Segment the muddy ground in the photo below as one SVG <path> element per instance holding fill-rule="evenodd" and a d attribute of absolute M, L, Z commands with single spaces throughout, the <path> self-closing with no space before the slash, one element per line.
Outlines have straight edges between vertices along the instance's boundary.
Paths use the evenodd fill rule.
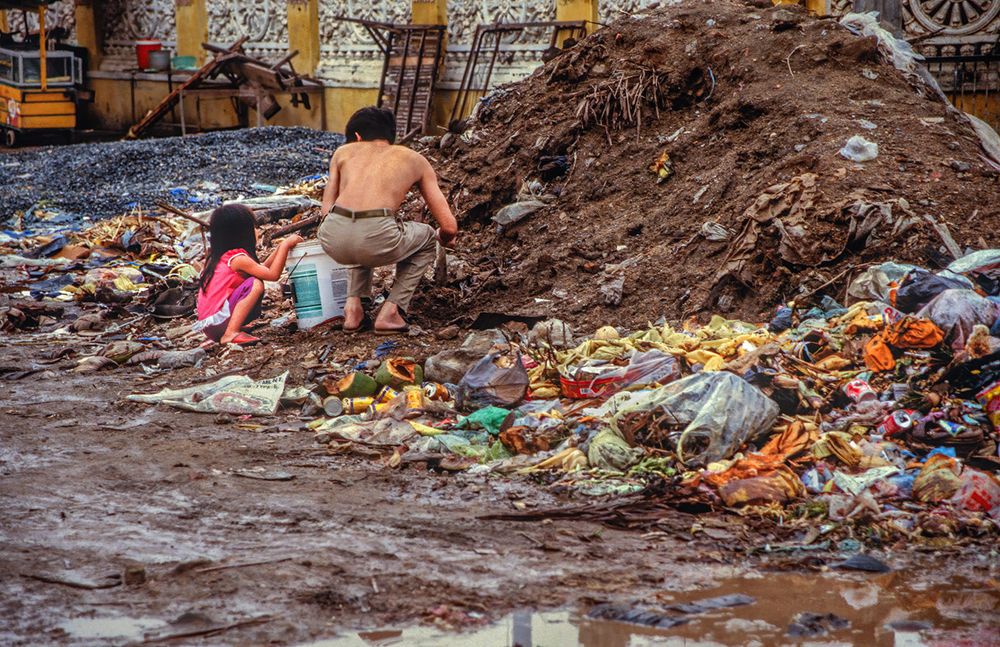
<path fill-rule="evenodd" d="M 753 595 L 761 587 L 784 590 L 784 599 L 746 607 L 737 618 L 722 613 L 724 635 L 695 623 L 666 633 L 738 643 L 769 626 L 780 637 L 795 614 L 839 601 L 841 615 L 853 612 L 835 593 L 840 585 L 863 588 L 889 606 L 877 613 L 856 604 L 854 625 L 840 635 L 869 644 L 890 644 L 897 633 L 885 624 L 933 615 L 905 628 L 916 636 L 940 636 L 988 645 L 1000 606 L 995 548 L 954 544 L 886 547 L 876 553 L 895 569 L 890 574 L 832 574 L 833 553 L 746 555 L 778 539 L 737 516 L 674 514 L 653 533 L 619 531 L 588 522 L 564 521 L 525 523 L 480 520 L 479 515 L 561 503 L 542 486 L 522 479 L 432 473 L 414 464 L 397 471 L 361 458 L 326 454 L 291 413 L 264 420 L 265 430 L 240 429 L 242 421 L 125 402 L 127 393 L 151 388 L 139 369 L 53 379 L 41 374 L 6 383 L 0 422 L 0 591 L 0 641 L 6 644 L 125 644 L 145 640 L 178 644 L 297 644 L 341 637 L 330 644 L 372 644 L 356 631 L 427 624 L 455 634 L 386 634 L 383 638 L 409 644 L 515 644 L 517 631 L 504 633 L 510 611 L 561 609 L 584 613 L 597 603 L 666 603 L 716 589 Z M 565 619 L 537 620 L 560 636 L 555 644 L 624 645 L 633 633 L 648 635 L 652 630 Z M 0 364 L 30 366 L 43 349 L 29 337 L 19 337 L 0 348 Z M 788 597 L 788 591 L 817 584 L 833 602 Z M 798 577 L 795 587 L 774 586 L 788 577 Z M 905 584 L 907 596 L 890 592 Z"/>

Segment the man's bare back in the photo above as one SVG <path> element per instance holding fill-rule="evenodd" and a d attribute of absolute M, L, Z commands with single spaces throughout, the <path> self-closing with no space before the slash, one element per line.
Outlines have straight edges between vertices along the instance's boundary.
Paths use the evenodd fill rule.
<path fill-rule="evenodd" d="M 420 154 L 404 146 L 391 145 L 385 140 L 351 142 L 338 148 L 331 160 L 329 181 L 324 192 L 322 211 L 325 215 L 335 204 L 356 211 L 385 208 L 394 211 L 400 207 L 410 189 L 417 184 L 432 215 L 439 224 L 441 239 L 448 244 L 457 232 L 457 223 L 437 182 L 436 174 L 428 161 Z"/>

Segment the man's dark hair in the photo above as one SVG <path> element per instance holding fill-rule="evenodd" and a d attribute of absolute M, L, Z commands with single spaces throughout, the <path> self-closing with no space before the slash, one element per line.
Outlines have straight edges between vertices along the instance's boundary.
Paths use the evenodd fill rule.
<path fill-rule="evenodd" d="M 353 114 L 348 121 L 345 128 L 345 136 L 348 144 L 357 140 L 356 135 L 360 135 L 361 141 L 371 141 L 379 139 L 388 140 L 390 144 L 394 143 L 396 134 L 396 122 L 394 114 L 390 109 L 371 106 L 360 109 Z"/>

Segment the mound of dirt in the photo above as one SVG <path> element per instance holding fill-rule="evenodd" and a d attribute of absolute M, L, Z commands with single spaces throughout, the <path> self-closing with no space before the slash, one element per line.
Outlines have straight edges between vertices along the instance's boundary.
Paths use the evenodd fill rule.
<path fill-rule="evenodd" d="M 490 92 L 470 119 L 424 151 L 436 164 L 464 232 L 451 286 L 426 292 L 414 308 L 435 318 L 487 311 L 556 315 L 579 324 L 640 325 L 663 316 L 673 320 L 713 312 L 755 320 L 766 319 L 772 306 L 814 292 L 843 298 L 845 285 L 865 264 L 893 259 L 939 268 L 951 260 L 933 223 L 945 224 L 961 248 L 1000 245 L 999 175 L 984 161 L 976 132 L 927 85 L 906 77 L 880 56 L 875 39 L 856 36 L 834 20 L 817 18 L 796 7 L 759 8 L 734 0 L 697 0 L 617 21 L 568 49 L 526 79 Z M 877 158 L 856 164 L 839 153 L 853 135 L 878 144 Z M 502 227 L 493 220 L 502 207 L 520 201 L 534 212 Z"/>

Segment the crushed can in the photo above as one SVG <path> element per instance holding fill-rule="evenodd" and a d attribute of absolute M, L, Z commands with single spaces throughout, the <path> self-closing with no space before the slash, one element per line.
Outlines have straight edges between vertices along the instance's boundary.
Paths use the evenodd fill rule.
<path fill-rule="evenodd" d="M 890 436 L 905 432 L 913 426 L 913 418 L 906 410 L 900 410 L 892 413 L 884 419 L 882 423 L 877 427 L 876 431 L 883 436 Z"/>
<path fill-rule="evenodd" d="M 849 399 L 856 403 L 868 399 L 877 398 L 876 394 L 867 381 L 860 378 L 856 378 L 846 383 L 843 387 L 843 391 Z"/>
<path fill-rule="evenodd" d="M 381 388 L 374 396 L 374 403 L 378 403 L 380 404 L 389 402 L 399 395 L 399 392 L 387 385 Z"/>
<path fill-rule="evenodd" d="M 354 415 L 363 413 L 371 406 L 375 403 L 375 399 L 371 397 L 360 397 L 358 398 L 347 398 L 342 400 L 343 410 L 345 413 Z"/>
<path fill-rule="evenodd" d="M 451 399 L 451 395 L 447 388 L 443 384 L 432 382 L 428 382 L 423 384 L 423 393 L 428 399 L 436 401 L 447 401 Z"/>
<path fill-rule="evenodd" d="M 424 406 L 424 394 L 422 390 L 418 388 L 413 388 L 404 390 L 406 406 L 407 409 L 413 411 L 422 410 Z"/>

